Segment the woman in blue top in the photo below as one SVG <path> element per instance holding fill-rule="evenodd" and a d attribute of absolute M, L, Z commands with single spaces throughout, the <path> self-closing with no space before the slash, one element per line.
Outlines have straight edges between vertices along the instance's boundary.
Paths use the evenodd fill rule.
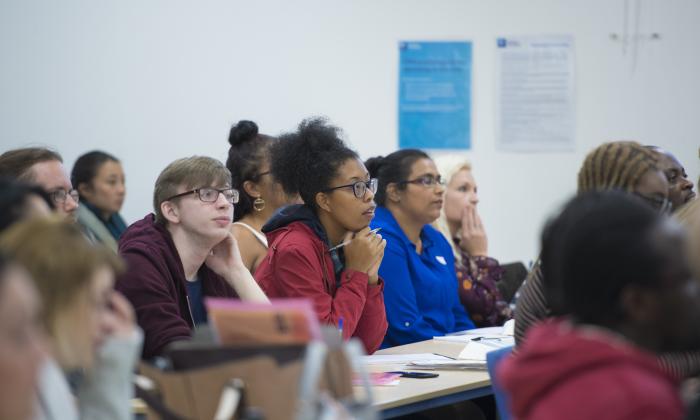
<path fill-rule="evenodd" d="M 459 300 L 453 253 L 445 237 L 429 225 L 440 216 L 445 187 L 434 163 L 426 153 L 415 149 L 403 149 L 387 156 L 369 159 L 365 164 L 373 178 L 378 178 L 379 185 L 375 200 L 379 206 L 371 224 L 373 228 L 381 227 L 381 233 L 387 242 L 384 257 L 378 272 L 385 282 L 384 297 L 389 327 L 381 347 L 390 347 L 430 339 L 453 332 L 474 328 L 474 325 Z"/>

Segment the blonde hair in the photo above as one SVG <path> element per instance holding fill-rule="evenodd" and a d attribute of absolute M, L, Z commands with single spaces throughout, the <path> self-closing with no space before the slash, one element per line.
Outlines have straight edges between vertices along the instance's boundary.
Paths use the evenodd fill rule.
<path fill-rule="evenodd" d="M 472 171 L 471 164 L 464 155 L 444 155 L 433 159 L 439 173 L 448 185 L 454 175 L 463 170 Z M 462 255 L 461 250 L 452 237 L 446 217 L 445 212 L 445 203 L 442 208 L 439 217 L 432 225 L 446 237 L 451 246 L 457 263 L 462 263 Z"/>
<path fill-rule="evenodd" d="M 63 369 L 88 368 L 92 365 L 94 356 L 91 332 L 88 324 L 93 318 L 93 304 L 90 292 L 94 275 L 99 269 L 106 268 L 111 269 L 116 273 L 123 271 L 123 263 L 108 248 L 98 245 L 92 247 L 77 226 L 60 218 L 49 218 L 32 219 L 18 223 L 7 230 L 0 238 L 0 249 L 29 271 L 40 294 L 43 304 L 42 321 L 54 345 L 53 355 Z"/>
<path fill-rule="evenodd" d="M 153 203 L 156 221 L 165 225 L 166 220 L 161 211 L 161 204 L 178 193 L 178 189 L 182 186 L 186 189 L 190 189 L 215 185 L 222 187 L 225 186 L 230 187 L 231 183 L 231 172 L 219 161 L 210 157 L 198 156 L 194 156 L 176 160 L 167 166 L 159 175 L 156 181 L 154 191 Z"/>

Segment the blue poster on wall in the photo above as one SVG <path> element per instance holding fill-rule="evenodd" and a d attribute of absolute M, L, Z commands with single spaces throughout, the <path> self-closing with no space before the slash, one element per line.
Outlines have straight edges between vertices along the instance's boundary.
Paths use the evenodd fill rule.
<path fill-rule="evenodd" d="M 471 42 L 401 42 L 399 46 L 400 50 L 399 106 L 399 148 L 444 149 L 466 149 L 471 147 L 471 94 L 472 48 Z"/>

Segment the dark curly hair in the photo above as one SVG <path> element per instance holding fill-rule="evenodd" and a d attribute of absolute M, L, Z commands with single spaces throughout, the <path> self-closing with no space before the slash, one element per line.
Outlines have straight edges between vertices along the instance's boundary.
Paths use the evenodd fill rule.
<path fill-rule="evenodd" d="M 260 133 L 256 123 L 248 120 L 242 120 L 230 128 L 228 141 L 230 145 L 226 166 L 232 174 L 232 187 L 239 191 L 239 201 L 234 207 L 234 222 L 253 211 L 253 198 L 246 193 L 243 185 L 246 181 L 259 182 L 261 175 L 260 169 L 269 152 L 270 147 L 276 138 Z"/>
<path fill-rule="evenodd" d="M 619 304 L 620 294 L 624 287 L 631 284 L 652 287 L 661 286 L 665 263 L 654 245 L 652 230 L 663 221 L 659 214 L 636 198 L 626 193 L 612 190 L 583 192 L 568 201 L 559 215 L 547 223 L 541 237 L 541 250 L 542 272 L 547 299 L 556 315 L 571 314 L 581 321 L 599 325 L 623 319 Z"/>
<path fill-rule="evenodd" d="M 379 156 L 368 159 L 365 163 L 371 177 L 378 179 L 378 189 L 375 195 L 375 202 L 381 206 L 385 206 L 386 198 L 386 188 L 389 183 L 398 183 L 406 180 L 410 174 L 412 165 L 418 160 L 426 158 L 430 159 L 429 155 L 418 149 L 404 149 L 391 153 L 385 157 Z M 398 184 L 397 189 L 406 189 L 406 184 Z"/>
<path fill-rule="evenodd" d="M 295 132 L 284 134 L 271 148 L 271 170 L 274 177 L 282 186 L 285 192 L 289 194 L 294 194 L 298 192 L 305 204 L 315 209 L 317 208 L 315 198 L 317 194 L 330 186 L 330 182 L 337 174 L 338 168 L 349 159 L 359 159 L 357 153 L 347 147 L 340 137 L 342 132 L 339 128 L 329 124 L 325 118 L 313 117 L 302 121 Z"/>

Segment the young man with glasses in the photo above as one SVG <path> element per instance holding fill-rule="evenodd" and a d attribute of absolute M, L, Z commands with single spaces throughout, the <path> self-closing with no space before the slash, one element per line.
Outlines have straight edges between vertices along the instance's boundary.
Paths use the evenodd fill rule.
<path fill-rule="evenodd" d="M 143 357 L 147 359 L 161 354 L 166 346 L 175 341 L 190 339 L 193 329 L 208 322 L 203 297 L 238 297 L 243 300 L 267 302 L 266 297 L 242 262 L 237 243 L 230 231 L 234 205 L 238 200 L 238 191 L 231 188 L 231 173 L 217 160 L 206 157 L 191 157 L 175 161 L 163 170 L 156 181 L 153 204 L 155 212 L 130 226 L 119 241 L 119 253 L 128 263 L 128 272 L 117 281 L 117 287 L 134 305 L 139 323 L 145 334 Z"/>
<path fill-rule="evenodd" d="M 56 152 L 43 148 L 23 148 L 8 151 L 0 155 L 0 177 L 5 177 L 37 185 L 44 189 L 50 196 L 58 213 L 75 221 L 79 201 L 78 191 L 73 189 L 70 179 L 63 165 L 62 157 Z"/>

